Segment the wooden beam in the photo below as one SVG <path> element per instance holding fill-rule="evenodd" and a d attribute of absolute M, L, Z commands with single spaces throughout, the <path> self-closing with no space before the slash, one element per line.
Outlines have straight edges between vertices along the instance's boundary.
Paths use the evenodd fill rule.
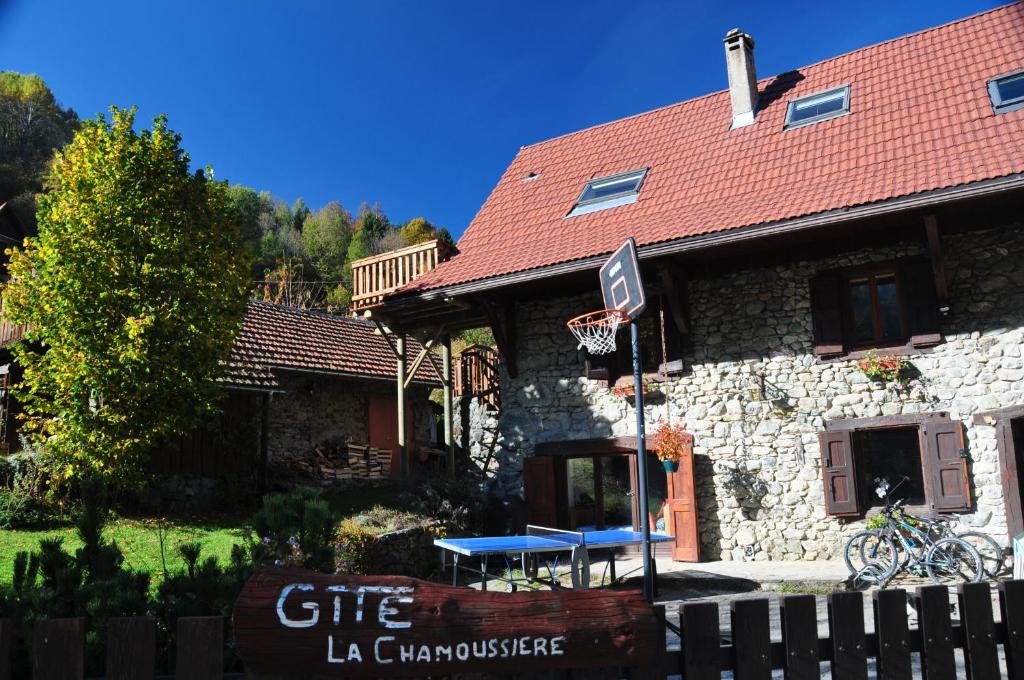
<path fill-rule="evenodd" d="M 518 330 L 516 324 L 515 301 L 498 301 L 487 299 L 481 299 L 481 303 L 487 314 L 499 353 L 504 360 L 510 378 L 518 377 L 517 352 Z"/>
<path fill-rule="evenodd" d="M 403 479 L 409 476 L 409 467 L 405 411 L 406 403 L 405 399 L 406 367 L 406 338 L 404 334 L 399 334 L 396 339 L 398 356 L 397 363 L 397 432 L 400 466 L 400 475 Z"/>
<path fill-rule="evenodd" d="M 389 347 L 396 358 L 401 358 L 398 347 L 392 343 L 391 337 L 394 335 L 391 330 L 380 322 L 374 319 L 373 322 L 377 327 L 377 331 L 386 341 Z"/>
<path fill-rule="evenodd" d="M 936 216 L 932 214 L 924 217 L 925 228 L 930 258 L 934 275 L 937 300 L 939 307 L 939 312 L 945 316 L 949 311 L 949 297 L 939 229 Z"/>
<path fill-rule="evenodd" d="M 431 362 L 443 384 L 444 380 L 441 376 L 436 366 L 433 361 L 431 350 L 440 337 L 444 330 L 443 328 L 438 330 L 435 336 L 423 343 L 421 349 L 409 370 L 408 376 L 405 381 L 405 387 L 408 388 L 424 359 L 430 356 Z"/>
<path fill-rule="evenodd" d="M 679 334 L 684 337 L 690 337 L 690 325 L 688 319 L 688 302 L 686 281 L 680 277 L 666 266 L 660 266 L 658 270 L 659 278 L 666 295 L 669 299 L 671 315 Z"/>
<path fill-rule="evenodd" d="M 451 336 L 446 334 L 442 339 L 443 379 L 443 414 L 444 420 L 443 427 L 444 441 L 447 458 L 447 470 L 449 477 L 455 477 L 455 455 L 453 433 L 453 400 L 452 359 Z"/>

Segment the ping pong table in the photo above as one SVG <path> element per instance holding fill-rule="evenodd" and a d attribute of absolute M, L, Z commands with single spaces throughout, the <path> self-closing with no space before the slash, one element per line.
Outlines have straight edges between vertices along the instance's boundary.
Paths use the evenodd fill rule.
<path fill-rule="evenodd" d="M 515 591 L 518 585 L 538 581 L 531 573 L 537 572 L 530 566 L 533 558 L 554 558 L 546 560 L 550 580 L 546 583 L 554 589 L 560 587 L 557 581 L 556 573 L 559 554 L 570 553 L 570 572 L 573 588 L 590 588 L 590 568 L 589 551 L 594 550 L 606 550 L 610 582 L 616 581 L 614 555 L 616 548 L 643 545 L 643 533 L 626 529 L 609 529 L 578 532 L 528 525 L 525 535 L 467 538 L 435 539 L 433 544 L 442 550 L 442 563 L 446 552 L 453 554 L 453 585 L 457 585 L 460 556 L 480 558 L 480 571 L 467 567 L 462 568 L 480 575 L 482 589 L 487 590 L 488 566 L 489 558 L 498 556 L 505 560 L 506 577 L 496 579 L 505 582 L 508 591 Z M 674 541 L 673 536 L 651 532 L 651 543 Z M 522 579 L 513 578 L 513 563 L 518 557 L 525 575 Z"/>

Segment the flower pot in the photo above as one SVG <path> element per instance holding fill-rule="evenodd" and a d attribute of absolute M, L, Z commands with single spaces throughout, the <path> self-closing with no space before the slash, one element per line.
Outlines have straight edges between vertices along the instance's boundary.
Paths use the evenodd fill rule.
<path fill-rule="evenodd" d="M 663 467 L 666 473 L 673 473 L 678 471 L 679 467 L 679 462 L 671 460 L 662 460 Z"/>

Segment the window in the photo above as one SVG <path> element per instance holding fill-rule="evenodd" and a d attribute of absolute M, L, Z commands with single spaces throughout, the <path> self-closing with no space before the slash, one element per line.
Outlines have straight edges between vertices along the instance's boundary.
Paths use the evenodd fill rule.
<path fill-rule="evenodd" d="M 673 317 L 673 310 L 666 295 L 654 295 L 649 297 L 647 307 L 637 321 L 639 328 L 641 362 L 645 375 L 659 374 L 667 376 L 680 373 L 683 369 L 682 355 L 683 337 Z M 623 333 L 617 342 L 615 352 L 608 355 L 587 357 L 587 377 L 592 379 L 607 380 L 611 383 L 624 376 L 633 376 L 631 345 L 628 334 Z"/>
<path fill-rule="evenodd" d="M 810 291 L 815 353 L 820 356 L 836 356 L 860 350 L 909 346 L 917 348 L 935 345 L 941 341 L 940 325 L 933 270 L 929 260 L 922 258 L 910 258 L 886 264 L 822 272 L 810 281 Z"/>
<path fill-rule="evenodd" d="M 988 85 L 990 97 L 994 108 L 996 112 L 1004 112 L 1024 108 L 1024 70 L 992 79 Z"/>
<path fill-rule="evenodd" d="M 884 271 L 861 277 L 851 278 L 848 283 L 848 299 L 850 338 L 854 346 L 875 346 L 905 339 L 902 318 L 901 301 L 898 294 L 896 271 Z"/>
<path fill-rule="evenodd" d="M 866 509 L 881 504 L 874 491 L 876 478 L 887 478 L 894 485 L 905 476 L 909 479 L 895 492 L 894 497 L 907 499 L 908 504 L 920 504 L 940 512 L 967 512 L 971 507 L 962 424 L 943 414 L 915 416 L 897 416 L 828 423 L 830 429 L 819 434 L 822 473 L 826 510 L 830 515 L 846 517 L 861 516 Z"/>
<path fill-rule="evenodd" d="M 837 117 L 849 113 L 849 86 L 843 86 L 835 89 L 794 100 L 789 103 L 784 128 L 789 129 L 802 126 Z"/>
<path fill-rule="evenodd" d="M 575 205 L 567 216 L 575 216 L 617 206 L 633 203 L 637 200 L 639 190 L 647 172 L 646 168 L 627 173 L 590 180 L 584 188 Z"/>

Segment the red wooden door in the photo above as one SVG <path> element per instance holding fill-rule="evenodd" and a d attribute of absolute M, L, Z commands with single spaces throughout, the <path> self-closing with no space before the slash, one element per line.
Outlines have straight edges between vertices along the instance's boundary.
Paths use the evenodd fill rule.
<path fill-rule="evenodd" d="M 700 547 L 698 531 L 698 521 L 693 463 L 693 436 L 688 434 L 688 443 L 679 462 L 678 471 L 667 474 L 668 490 L 667 504 L 669 516 L 666 520 L 666 528 L 675 538 L 671 558 L 676 561 L 697 562 L 700 558 Z"/>
<path fill-rule="evenodd" d="M 392 454 L 391 458 L 390 477 L 395 478 L 400 477 L 400 453 L 398 447 L 397 406 L 397 397 L 385 395 L 370 395 L 368 409 L 368 433 L 369 445 L 374 448 L 391 450 Z M 413 426 L 414 422 L 411 404 L 407 403 L 406 412 L 406 441 L 410 464 L 415 451 Z"/>

